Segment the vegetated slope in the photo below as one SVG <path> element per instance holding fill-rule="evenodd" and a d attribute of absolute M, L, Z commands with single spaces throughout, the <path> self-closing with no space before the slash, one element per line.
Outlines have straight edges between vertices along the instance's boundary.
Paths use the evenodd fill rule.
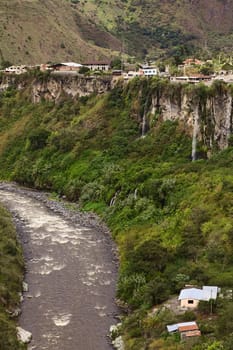
<path fill-rule="evenodd" d="M 75 10 L 71 7 L 71 3 L 64 0 L 23 0 L 19 1 L 15 0 L 0 0 L 0 7 L 1 18 L 0 23 L 0 41 L 1 45 L 0 60 L 7 60 L 14 63 L 35 64 L 51 61 L 53 62 L 74 60 L 79 61 L 84 61 L 88 59 L 99 59 L 109 57 L 112 55 L 111 49 L 119 49 L 120 45 L 117 39 L 110 35 L 106 30 L 104 31 L 94 23 L 90 23 Z M 91 32 L 90 35 L 86 32 L 86 27 Z M 95 37 L 97 41 L 95 44 Z"/>
<path fill-rule="evenodd" d="M 231 0 L 216 0 L 210 1 L 206 0 L 200 1 L 181 0 L 177 1 L 169 0 L 162 1 L 158 0 L 122 1 L 106 1 L 80 0 L 76 6 L 96 22 L 100 22 L 107 28 L 122 38 L 126 38 L 124 49 L 132 54 L 136 53 L 143 55 L 148 54 L 152 57 L 157 57 L 175 54 L 179 55 L 191 53 L 196 46 L 201 51 L 208 53 L 213 52 L 218 53 L 219 49 L 230 53 L 232 49 L 233 25 L 232 19 L 233 11 L 233 4 Z"/>
<path fill-rule="evenodd" d="M 232 21 L 233 5 L 231 0 L 196 1 L 184 0 L 175 1 L 171 0 L 161 1 L 157 0 L 124 1 L 120 0 L 114 1 L 72 0 L 0 0 L 0 41 L 1 45 L 0 60 L 30 64 L 51 61 L 85 61 L 89 59 L 99 59 L 114 56 L 122 50 L 129 54 L 144 57 L 148 55 L 154 58 L 166 56 L 175 56 L 182 57 L 198 50 L 207 53 L 213 52 L 218 54 L 219 50 L 232 52 L 233 25 Z"/>
<path fill-rule="evenodd" d="M 124 87 L 120 85 L 104 96 L 83 97 L 76 101 L 63 99 L 60 103 L 45 102 L 33 105 L 29 102 L 26 93 L 9 90 L 2 94 L 0 106 L 0 123 L 1 127 L 0 140 L 0 178 L 14 180 L 22 184 L 53 191 L 66 195 L 68 199 L 79 202 L 85 210 L 94 210 L 106 220 L 119 246 L 121 267 L 118 288 L 118 296 L 129 306 L 131 313 L 124 323 L 123 330 L 126 348 L 131 350 L 152 349 L 187 349 L 186 345 L 180 343 L 173 337 L 161 337 L 165 330 L 166 324 L 193 319 L 195 315 L 186 314 L 182 318 L 164 310 L 158 314 L 147 314 L 152 306 L 160 304 L 171 295 L 179 292 L 185 283 L 217 285 L 229 291 L 233 288 L 233 220 L 232 216 L 233 204 L 232 198 L 233 182 L 233 146 L 216 154 L 209 160 L 202 159 L 191 163 L 191 147 L 192 141 L 179 123 L 170 121 L 162 122 L 158 113 L 150 117 L 150 130 L 145 137 L 141 138 L 141 119 L 148 91 L 160 92 L 164 87 L 169 90 L 169 84 L 155 79 L 149 80 L 136 80 Z M 204 335 L 200 340 L 203 345 L 192 348 L 197 350 L 210 349 L 207 344 L 212 344 L 215 340 L 223 344 L 225 350 L 232 350 L 232 300 L 227 299 L 219 302 L 215 311 L 216 317 L 197 316 Z M 192 88 L 203 92 L 203 86 Z M 201 144 L 198 150 L 203 152 Z M 172 89 L 173 97 L 177 94 Z"/>
<path fill-rule="evenodd" d="M 17 241 L 15 229 L 12 223 L 12 220 L 8 212 L 0 205 L 0 349 L 7 350 L 14 350 L 25 349 L 25 346 L 18 343 L 16 335 L 16 326 L 15 321 L 9 314 L 9 312 L 13 312 L 19 301 L 19 292 L 21 292 L 23 275 L 23 264 L 22 251 Z"/>

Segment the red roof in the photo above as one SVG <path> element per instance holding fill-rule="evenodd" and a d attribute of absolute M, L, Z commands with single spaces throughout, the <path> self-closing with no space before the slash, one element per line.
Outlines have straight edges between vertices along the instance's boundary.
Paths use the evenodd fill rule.
<path fill-rule="evenodd" d="M 191 331 L 186 333 L 185 336 L 188 337 L 192 337 L 201 336 L 201 334 L 200 330 L 194 330 L 196 331 Z"/>
<path fill-rule="evenodd" d="M 185 332 L 198 330 L 198 326 L 196 325 L 190 325 L 186 326 L 181 326 L 178 328 L 179 332 Z"/>

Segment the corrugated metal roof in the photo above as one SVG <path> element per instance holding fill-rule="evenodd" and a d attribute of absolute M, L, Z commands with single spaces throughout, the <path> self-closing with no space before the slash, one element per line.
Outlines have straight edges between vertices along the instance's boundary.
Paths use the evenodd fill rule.
<path fill-rule="evenodd" d="M 218 287 L 216 286 L 203 286 L 203 290 L 204 290 L 208 291 L 210 295 L 210 299 L 216 299 L 217 297 L 218 291 Z"/>
<path fill-rule="evenodd" d="M 195 300 L 209 301 L 211 299 L 217 299 L 218 287 L 212 286 L 204 286 L 203 289 L 191 288 L 189 288 L 181 290 L 178 300 L 182 300 L 186 299 Z"/>
<path fill-rule="evenodd" d="M 177 331 L 179 328 L 180 327 L 195 326 L 197 327 L 197 325 L 195 321 L 191 321 L 193 322 L 185 322 L 171 325 L 167 325 L 167 329 L 169 333 Z"/>
<path fill-rule="evenodd" d="M 77 63 L 73 62 L 64 62 L 60 64 L 71 67 L 82 67 L 82 64 Z"/>

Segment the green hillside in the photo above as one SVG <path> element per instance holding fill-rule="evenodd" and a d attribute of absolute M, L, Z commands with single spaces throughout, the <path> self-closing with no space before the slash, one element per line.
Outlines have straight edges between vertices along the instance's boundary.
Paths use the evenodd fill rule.
<path fill-rule="evenodd" d="M 213 52 L 216 56 L 221 51 L 231 54 L 232 50 L 233 26 L 232 18 L 233 4 L 230 0 L 195 1 L 185 0 L 174 1 L 170 0 L 161 1 L 157 0 L 100 0 L 96 1 L 92 0 L 0 0 L 0 11 L 1 15 L 0 28 L 0 39 L 1 45 L 0 60 L 18 63 L 35 64 L 50 61 L 83 61 L 94 59 L 110 58 L 118 55 L 121 50 L 132 56 L 158 58 L 184 55 L 185 56 L 195 53 L 209 57 Z"/>
<path fill-rule="evenodd" d="M 191 163 L 191 139 L 179 123 L 170 121 L 162 122 L 155 113 L 150 119 L 150 130 L 144 139 L 140 137 L 141 131 L 140 120 L 148 91 L 158 92 L 165 88 L 169 91 L 170 86 L 159 80 L 136 80 L 124 87 L 119 85 L 106 95 L 85 97 L 75 100 L 64 99 L 58 104 L 44 101 L 34 105 L 29 102 L 26 92 L 9 90 L 2 94 L 0 104 L 0 179 L 13 180 L 25 185 L 53 191 L 60 195 L 66 195 L 69 200 L 78 201 L 83 209 L 97 212 L 107 223 L 119 247 L 120 257 L 120 273 L 118 287 L 118 296 L 127 306 L 130 313 L 123 323 L 123 334 L 127 350 L 157 349 L 188 350 L 188 345 L 180 343 L 178 339 L 166 336 L 165 325 L 181 319 L 170 312 L 148 313 L 151 309 L 179 291 L 185 283 L 201 285 L 217 285 L 225 291 L 233 289 L 233 203 L 232 199 L 233 181 L 233 147 L 214 154 L 210 160 L 202 159 Z M 214 316 L 209 316 L 209 307 L 197 315 L 186 313 L 182 321 L 197 317 L 203 334 L 195 350 L 232 350 L 232 300 L 228 298 L 219 300 L 214 310 Z M 206 87 L 206 93 L 213 93 L 215 89 Z M 204 148 L 199 144 L 199 155 L 203 154 Z"/>
<path fill-rule="evenodd" d="M 16 239 L 16 234 L 15 229 L 12 223 L 12 219 L 8 212 L 0 205 L 0 349 L 5 350 L 16 350 L 25 349 L 24 345 L 18 343 L 16 335 L 16 324 L 14 318 L 10 317 L 10 312 L 13 313 L 19 302 L 19 294 L 22 290 L 23 270 L 23 266 L 22 251 Z"/>

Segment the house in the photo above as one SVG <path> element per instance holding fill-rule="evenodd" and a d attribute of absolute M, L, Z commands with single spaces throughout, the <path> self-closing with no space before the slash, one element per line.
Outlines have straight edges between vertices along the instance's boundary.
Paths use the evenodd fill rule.
<path fill-rule="evenodd" d="M 72 62 L 63 62 L 65 63 L 50 64 L 47 69 L 55 71 L 65 72 L 72 71 L 79 71 L 82 66 L 83 65 L 78 63 Z"/>
<path fill-rule="evenodd" d="M 189 58 L 183 61 L 183 65 L 187 66 L 194 65 L 202 65 L 204 62 L 200 60 L 193 58 Z"/>
<path fill-rule="evenodd" d="M 154 66 L 142 65 L 139 70 L 139 74 L 142 75 L 149 77 L 152 76 L 156 76 L 160 73 L 159 72 L 158 68 Z"/>
<path fill-rule="evenodd" d="M 25 65 L 22 65 L 18 66 L 12 66 L 8 67 L 5 69 L 5 73 L 12 74 L 18 74 L 16 75 L 22 74 L 27 72 L 27 67 Z"/>
<path fill-rule="evenodd" d="M 84 66 L 88 68 L 93 71 L 108 71 L 110 68 L 110 62 L 108 61 L 92 61 L 94 62 L 89 62 L 83 63 L 83 67 Z"/>
<path fill-rule="evenodd" d="M 180 301 L 180 306 L 183 308 L 193 309 L 197 308 L 200 301 L 210 301 L 211 299 L 216 300 L 219 290 L 217 286 L 203 286 L 202 289 L 194 288 L 190 288 L 182 289 L 179 296 L 178 300 Z"/>
<path fill-rule="evenodd" d="M 140 76 L 140 73 L 137 71 L 127 71 L 129 72 L 122 74 L 124 75 L 124 79 L 127 80 L 133 79 L 134 78 Z"/>
<path fill-rule="evenodd" d="M 170 334 L 179 332 L 181 340 L 185 340 L 189 338 L 193 338 L 200 337 L 201 335 L 201 333 L 196 322 L 194 321 L 190 322 L 185 322 L 171 325 L 167 325 L 167 329 Z"/>
<path fill-rule="evenodd" d="M 202 82 L 207 82 L 211 81 L 212 77 L 203 75 L 204 74 L 194 74 L 196 75 L 186 76 L 188 75 L 180 76 L 174 76 L 170 77 L 170 79 L 172 82 L 179 83 L 191 83 L 196 84 Z"/>

